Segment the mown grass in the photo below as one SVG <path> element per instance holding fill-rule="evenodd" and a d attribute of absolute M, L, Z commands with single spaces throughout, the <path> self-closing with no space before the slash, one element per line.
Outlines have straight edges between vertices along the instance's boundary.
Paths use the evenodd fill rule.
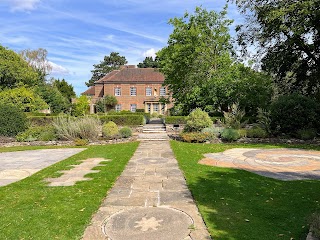
<path fill-rule="evenodd" d="M 127 162 L 132 156 L 138 145 L 138 142 L 131 143 L 99 146 L 90 146 L 84 151 L 58 163 L 42 170 L 28 178 L 4 187 L 0 187 L 0 239 L 80 239 L 86 226 L 90 223 L 91 216 L 98 208 L 106 194 L 123 170 Z M 63 187 L 48 187 L 43 180 L 46 178 L 59 176 L 58 171 L 68 169 L 74 164 L 79 164 L 78 160 L 82 160 L 94 157 L 112 159 L 108 162 L 104 162 L 104 166 L 93 168 L 101 171 L 99 173 L 87 174 L 94 180 L 78 182 L 75 186 Z"/>
<path fill-rule="evenodd" d="M 197 162 L 203 158 L 203 153 L 220 152 L 231 148 L 240 147 L 265 148 L 280 147 L 269 145 L 214 144 L 194 144 L 172 141 L 171 146 L 179 163 L 180 168 L 184 171 L 188 186 L 194 197 L 200 211 L 211 234 L 214 239 L 259 240 L 288 239 L 305 239 L 309 229 L 307 220 L 312 213 L 320 210 L 320 181 L 281 181 L 265 177 L 242 170 L 201 165 Z M 309 145 L 304 148 L 313 148 Z M 281 147 L 289 147 L 282 144 Z"/>

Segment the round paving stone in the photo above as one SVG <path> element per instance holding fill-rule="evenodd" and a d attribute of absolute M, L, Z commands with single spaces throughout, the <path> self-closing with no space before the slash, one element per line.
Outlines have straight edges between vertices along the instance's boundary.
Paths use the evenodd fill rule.
<path fill-rule="evenodd" d="M 167 240 L 169 235 L 171 240 L 181 240 L 187 237 L 190 232 L 190 227 L 193 223 L 192 217 L 183 212 L 172 208 L 152 207 L 146 207 L 144 208 L 136 208 L 118 213 L 114 214 L 106 220 L 103 226 L 103 232 L 110 240 L 121 240 L 126 239 L 135 240 L 148 239 Z"/>

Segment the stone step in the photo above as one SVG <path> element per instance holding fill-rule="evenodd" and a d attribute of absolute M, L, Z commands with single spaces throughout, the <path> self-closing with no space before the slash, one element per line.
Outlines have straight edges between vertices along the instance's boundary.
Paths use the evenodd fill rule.
<path fill-rule="evenodd" d="M 146 130 L 143 130 L 143 133 L 166 133 L 166 130 L 159 130 L 150 129 Z"/>

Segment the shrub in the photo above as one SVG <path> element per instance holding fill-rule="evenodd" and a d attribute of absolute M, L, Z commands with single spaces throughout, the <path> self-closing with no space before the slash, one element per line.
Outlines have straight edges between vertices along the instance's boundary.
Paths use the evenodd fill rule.
<path fill-rule="evenodd" d="M 240 138 L 247 137 L 247 129 L 245 129 L 241 128 L 243 129 L 238 129 L 239 136 Z"/>
<path fill-rule="evenodd" d="M 115 138 L 119 132 L 118 126 L 114 122 L 110 121 L 109 122 L 104 124 L 102 129 L 103 135 L 107 138 Z"/>
<path fill-rule="evenodd" d="M 218 137 L 220 136 L 223 129 L 224 128 L 216 127 L 209 127 L 211 128 L 206 128 L 202 129 L 202 131 L 200 132 L 205 133 L 212 136 L 213 138 Z"/>
<path fill-rule="evenodd" d="M 68 140 L 72 140 L 72 141 L 78 138 L 91 140 L 93 141 L 97 139 L 100 132 L 101 127 L 101 123 L 99 119 L 98 118 L 88 117 L 74 118 L 76 117 L 64 117 L 58 116 L 60 117 L 55 118 L 53 122 L 53 126 L 55 127 L 57 134 L 57 136 L 61 139 Z"/>
<path fill-rule="evenodd" d="M 221 136 L 222 140 L 228 141 L 229 142 L 234 141 L 240 138 L 240 135 L 238 131 L 234 129 L 230 128 L 227 128 L 222 131 Z"/>
<path fill-rule="evenodd" d="M 120 129 L 119 132 L 122 138 L 127 138 L 132 136 L 132 130 L 128 127 L 124 127 Z"/>
<path fill-rule="evenodd" d="M 52 124 L 53 120 L 57 117 L 55 116 L 29 116 L 27 117 L 29 122 L 31 126 L 44 126 Z"/>
<path fill-rule="evenodd" d="M 300 129 L 302 130 L 298 130 L 296 135 L 297 135 L 298 138 L 304 140 L 311 140 L 315 138 L 317 136 L 316 131 L 315 129 Z"/>
<path fill-rule="evenodd" d="M 265 130 L 260 127 L 254 127 L 252 128 L 247 130 L 247 137 L 252 138 L 265 138 L 269 135 L 268 134 Z"/>
<path fill-rule="evenodd" d="M 215 139 L 215 136 L 213 134 L 198 132 L 183 132 L 185 133 L 181 133 L 180 136 L 181 137 L 183 141 L 191 143 L 201 143 Z"/>
<path fill-rule="evenodd" d="M 89 144 L 89 140 L 87 139 L 76 138 L 75 140 L 74 138 L 74 144 L 77 146 L 84 146 Z"/>
<path fill-rule="evenodd" d="M 298 130 L 315 128 L 313 129 L 320 130 L 319 113 L 320 105 L 314 100 L 305 96 L 297 94 L 292 94 L 290 95 L 280 96 L 276 101 L 271 104 L 271 128 L 272 132 L 276 135 L 283 134 L 294 135 Z"/>
<path fill-rule="evenodd" d="M 261 108 L 258 108 L 257 121 L 260 127 L 265 130 L 268 135 L 272 134 L 271 133 L 271 112 L 270 110 L 266 110 Z"/>
<path fill-rule="evenodd" d="M 103 123 L 111 121 L 115 123 L 120 126 L 135 126 L 143 124 L 144 120 L 144 116 L 140 114 L 138 115 L 109 115 L 99 116 L 100 119 Z"/>
<path fill-rule="evenodd" d="M 37 141 L 51 141 L 56 139 L 56 137 L 55 130 L 53 126 L 38 126 L 36 127 L 31 127 L 25 131 L 24 132 L 20 132 L 16 137 L 16 140 L 20 142 L 24 142 Z"/>
<path fill-rule="evenodd" d="M 165 123 L 168 124 L 186 124 L 187 120 L 187 117 L 185 116 L 166 116 L 165 119 Z"/>
<path fill-rule="evenodd" d="M 184 131 L 189 132 L 199 132 L 203 129 L 209 127 L 210 127 L 214 124 L 207 113 L 198 108 L 191 112 L 187 118 L 187 122 Z"/>
<path fill-rule="evenodd" d="M 241 110 L 240 111 L 239 104 L 232 104 L 230 112 L 224 112 L 224 123 L 226 128 L 240 129 L 240 128 L 246 123 L 242 122 L 242 120 L 245 114 L 245 112 Z"/>
<path fill-rule="evenodd" d="M 17 107 L 13 105 L 0 105 L 0 135 L 5 136 L 16 136 L 19 132 L 23 132 L 27 127 L 27 118 L 25 114 Z"/>

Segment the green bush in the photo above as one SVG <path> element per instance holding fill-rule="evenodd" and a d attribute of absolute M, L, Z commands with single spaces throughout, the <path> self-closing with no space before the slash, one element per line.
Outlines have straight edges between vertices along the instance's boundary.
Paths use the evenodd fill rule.
<path fill-rule="evenodd" d="M 198 132 L 183 132 L 185 133 L 181 133 L 180 136 L 181 137 L 183 141 L 191 143 L 201 143 L 215 139 L 215 135 L 214 134 Z"/>
<path fill-rule="evenodd" d="M 93 141 L 97 139 L 99 135 L 101 127 L 101 123 L 99 119 L 94 117 L 87 117 L 89 116 L 74 118 L 76 117 L 64 117 L 60 116 L 56 118 L 55 118 L 53 122 L 53 126 L 55 127 L 57 135 L 60 139 L 73 141 L 78 138 L 91 140 Z"/>
<path fill-rule="evenodd" d="M 240 129 L 245 123 L 243 120 L 245 113 L 245 112 L 240 109 L 239 104 L 232 104 L 230 112 L 224 112 L 224 124 L 226 128 Z"/>
<path fill-rule="evenodd" d="M 13 105 L 0 105 L 0 136 L 16 136 L 19 132 L 23 132 L 27 127 L 28 123 L 27 118 L 24 112 L 17 107 Z"/>
<path fill-rule="evenodd" d="M 238 131 L 240 138 L 244 138 L 247 137 L 247 129 L 245 129 L 241 128 L 243 129 L 238 129 Z"/>
<path fill-rule="evenodd" d="M 75 146 L 85 146 L 89 144 L 89 140 L 87 139 L 76 138 L 75 140 L 74 138 L 74 142 Z"/>
<path fill-rule="evenodd" d="M 209 127 L 211 128 L 206 128 L 202 129 L 202 131 L 200 132 L 205 133 L 209 135 L 212 135 L 214 137 L 218 137 L 220 136 L 223 129 L 224 128 L 216 127 Z"/>
<path fill-rule="evenodd" d="M 210 127 L 214 124 L 207 113 L 198 108 L 191 112 L 187 118 L 187 122 L 185 127 L 184 130 L 186 132 L 199 132 L 203 129 L 209 127 Z"/>
<path fill-rule="evenodd" d="M 168 124 L 186 124 L 187 120 L 187 117 L 185 116 L 166 116 L 165 119 L 165 123 Z"/>
<path fill-rule="evenodd" d="M 35 127 L 31 127 L 26 130 L 27 131 L 21 132 L 16 136 L 16 140 L 20 142 L 40 141 L 51 141 L 56 139 L 55 128 L 52 126 L 39 126 Z"/>
<path fill-rule="evenodd" d="M 265 138 L 269 135 L 268 134 L 265 130 L 260 127 L 254 127 L 247 130 L 247 137 L 250 138 Z"/>
<path fill-rule="evenodd" d="M 120 129 L 119 132 L 122 138 L 127 138 L 132 136 L 132 130 L 128 127 L 124 127 Z"/>
<path fill-rule="evenodd" d="M 140 114 L 141 115 L 107 115 L 99 116 L 100 119 L 102 123 L 112 121 L 118 125 L 121 126 L 135 126 L 140 125 L 144 123 L 144 116 Z"/>
<path fill-rule="evenodd" d="M 300 129 L 302 130 L 298 130 L 296 135 L 297 135 L 298 138 L 304 140 L 311 140 L 315 138 L 317 136 L 316 129 Z"/>
<path fill-rule="evenodd" d="M 238 131 L 234 129 L 230 128 L 226 128 L 222 131 L 221 136 L 222 140 L 224 140 L 229 142 L 238 140 L 240 137 L 240 135 Z"/>
<path fill-rule="evenodd" d="M 117 124 L 111 121 L 107 122 L 109 123 L 104 123 L 103 126 L 102 130 L 103 134 L 103 136 L 109 139 L 114 138 L 116 138 L 119 132 L 119 130 Z"/>
<path fill-rule="evenodd" d="M 270 114 L 271 122 L 271 129 L 273 134 L 276 135 L 284 134 L 293 136 L 298 130 L 306 129 L 310 129 L 315 128 L 318 132 L 320 129 L 320 125 L 319 116 L 320 118 L 319 110 L 320 108 L 319 103 L 312 99 L 298 94 L 292 94 L 290 95 L 280 96 L 276 101 L 271 104 L 271 116 Z"/>

